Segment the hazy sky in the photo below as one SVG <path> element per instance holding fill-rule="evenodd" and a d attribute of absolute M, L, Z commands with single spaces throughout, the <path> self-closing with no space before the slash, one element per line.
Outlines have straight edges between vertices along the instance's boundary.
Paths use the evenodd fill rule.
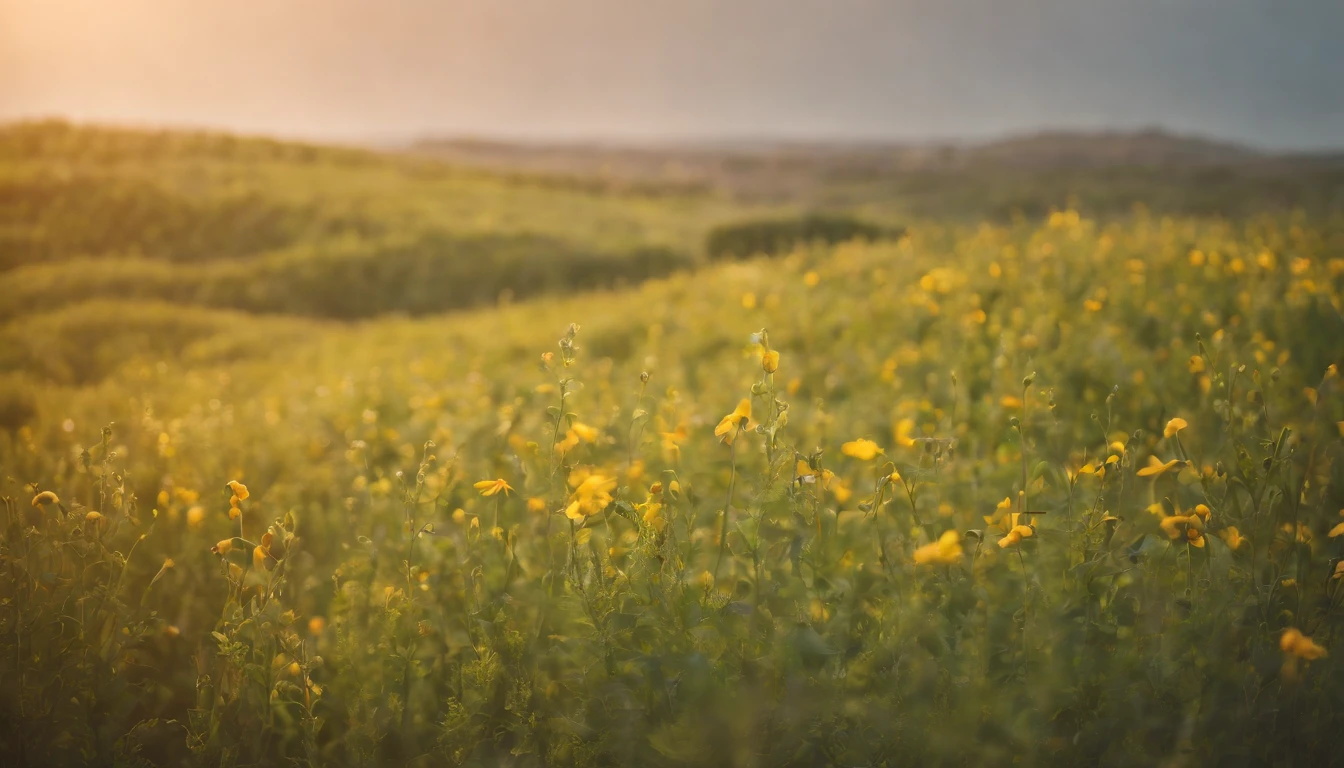
<path fill-rule="evenodd" d="M 495 0 L 0 0 L 0 119 L 55 115 L 98 121 L 184 124 L 322 138 L 353 139 L 466 134 L 537 138 L 610 138 L 789 137 L 911 139 L 984 137 L 1041 128 L 1129 128 L 1153 125 L 1284 148 L 1344 146 L 1344 0 Z"/>

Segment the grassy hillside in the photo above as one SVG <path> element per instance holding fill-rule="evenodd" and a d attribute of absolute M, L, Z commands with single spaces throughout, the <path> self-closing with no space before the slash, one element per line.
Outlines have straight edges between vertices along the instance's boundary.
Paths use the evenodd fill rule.
<path fill-rule="evenodd" d="M 746 210 L 710 195 L 619 194 L 562 185 L 544 179 L 461 170 L 433 161 L 391 157 L 370 152 L 210 134 L 159 133 L 41 123 L 0 126 L 0 272 L 9 288 L 0 299 L 0 321 L 37 305 L 48 309 L 95 299 L 136 299 L 272 313 L 347 319 L 397 312 L 420 314 L 493 302 L 503 293 L 521 297 L 571 287 L 634 282 L 694 263 L 707 229 Z"/>
<path fill-rule="evenodd" d="M 235 330 L 129 353 L 93 386 L 26 390 L 33 416 L 0 439 L 0 494 L 7 498 L 0 635 L 5 747 L 22 759 L 226 763 L 561 765 L 1149 764 L 1158 762 L 1323 764 L 1331 759 L 1344 708 L 1339 651 L 1344 392 L 1337 373 L 1344 278 L 1339 221 L 1263 217 L 1246 223 L 1146 216 L 1106 224 L 1070 212 L 1005 226 L 913 225 L 903 240 L 799 249 L 783 258 L 725 264 L 621 290 L 581 292 L 436 318 L 300 325 L 270 334 L 271 318 L 240 319 Z M 35 309 L 16 318 L 34 339 L 45 322 Z"/>

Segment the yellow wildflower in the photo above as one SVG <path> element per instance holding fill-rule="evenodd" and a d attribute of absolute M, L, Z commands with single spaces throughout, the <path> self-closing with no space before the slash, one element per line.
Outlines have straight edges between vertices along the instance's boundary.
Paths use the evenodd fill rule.
<path fill-rule="evenodd" d="M 33 507 L 41 508 L 49 504 L 60 504 L 59 499 L 55 493 L 51 491 L 44 491 L 34 496 L 31 503 Z"/>
<path fill-rule="evenodd" d="M 865 461 L 870 460 L 885 452 L 873 441 L 866 439 L 858 439 L 858 440 L 847 442 L 841 446 L 841 452 L 845 455 Z"/>
<path fill-rule="evenodd" d="M 1344 523 L 1340 523 L 1335 526 L 1329 531 L 1328 536 L 1330 538 L 1338 537 L 1339 536 L 1344 535 Z"/>
<path fill-rule="evenodd" d="M 612 501 L 611 491 L 615 490 L 617 483 L 615 479 L 601 474 L 581 472 L 576 472 L 570 476 L 570 484 L 576 486 L 570 497 L 570 502 L 564 513 L 569 519 L 579 521 L 602 512 Z"/>
<path fill-rule="evenodd" d="M 566 432 L 566 436 L 556 443 L 554 449 L 556 455 L 563 456 L 580 443 L 580 435 L 573 429 L 569 429 Z"/>
<path fill-rule="evenodd" d="M 1280 647 L 1283 652 L 1302 659 L 1311 660 L 1319 659 L 1328 655 L 1326 649 L 1313 641 L 1296 628 L 1291 627 L 1284 630 L 1280 639 Z"/>
<path fill-rule="evenodd" d="M 716 427 L 714 431 L 715 436 L 720 437 L 723 442 L 731 444 L 739 429 L 746 429 L 751 417 L 751 403 L 749 399 L 742 399 L 734 410 L 723 418 Z"/>
<path fill-rule="evenodd" d="M 273 539 L 273 534 L 268 531 L 263 536 L 260 544 L 253 549 L 253 567 L 259 570 L 264 569 L 269 570 L 274 568 L 275 560 L 272 555 L 270 549 Z"/>
<path fill-rule="evenodd" d="M 645 525 L 654 528 L 657 532 L 662 532 L 666 525 L 666 521 L 661 514 L 662 504 L 654 501 L 650 501 L 639 507 L 643 510 L 642 520 Z"/>
<path fill-rule="evenodd" d="M 1141 477 L 1157 476 L 1165 473 L 1173 469 L 1180 470 L 1185 466 L 1185 462 L 1177 459 L 1170 460 L 1164 463 L 1155 457 L 1150 455 L 1147 466 L 1138 470 L 1137 475 Z"/>
<path fill-rule="evenodd" d="M 600 434 L 598 429 L 577 421 L 572 424 L 571 429 L 574 434 L 584 442 L 589 443 L 593 443 Z"/>
<path fill-rule="evenodd" d="M 479 492 L 481 496 L 492 496 L 502 491 L 507 495 L 514 490 L 504 479 L 496 479 L 494 480 L 484 480 L 474 483 L 473 487 Z"/>
<path fill-rule="evenodd" d="M 920 565 L 936 563 L 951 564 L 959 561 L 963 554 L 960 535 L 954 530 L 948 530 L 943 533 L 937 541 L 920 547 L 915 550 L 913 557 L 915 563 Z"/>
<path fill-rule="evenodd" d="M 1246 537 L 1242 536 L 1235 526 L 1230 526 L 1220 534 L 1230 549 L 1234 550 L 1238 549 L 1241 545 L 1247 541 Z"/>
<path fill-rule="evenodd" d="M 1164 437 L 1169 439 L 1177 435 L 1180 431 L 1188 426 L 1187 421 L 1179 417 L 1175 417 L 1168 421 L 1164 430 Z"/>
<path fill-rule="evenodd" d="M 762 356 L 762 368 L 767 373 L 773 373 L 777 371 L 780 360 L 780 355 L 778 351 L 774 350 L 766 350 Z"/>
<path fill-rule="evenodd" d="M 680 443 L 686 440 L 689 435 L 688 429 L 685 424 L 679 424 L 675 430 L 670 432 L 664 431 L 660 432 L 662 447 L 665 456 L 668 461 L 677 461 L 680 457 Z"/>
<path fill-rule="evenodd" d="M 1027 525 L 1015 524 L 1009 532 L 997 542 L 1000 548 L 1006 548 L 1013 545 L 1019 544 L 1024 539 L 1034 536 L 1034 529 Z M 1015 519 L 1019 516 L 1014 513 L 1013 518 Z"/>
<path fill-rule="evenodd" d="M 225 485 L 240 501 L 245 500 L 250 496 L 249 492 L 246 486 L 240 482 L 235 480 L 231 480 Z"/>

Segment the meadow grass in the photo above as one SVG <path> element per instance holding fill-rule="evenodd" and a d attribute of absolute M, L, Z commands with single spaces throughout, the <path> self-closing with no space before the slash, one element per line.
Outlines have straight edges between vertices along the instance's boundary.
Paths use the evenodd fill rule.
<path fill-rule="evenodd" d="M 1066 211 L 1009 225 L 912 225 L 901 240 L 798 248 L 784 257 L 719 265 L 619 290 L 573 292 L 501 308 L 345 325 L 252 318 L 154 353 L 127 352 L 88 384 L 22 389 L 29 410 L 0 436 L 0 485 L 6 524 L 0 572 L 0 665 L 4 747 L 22 763 L 142 764 L 489 765 L 1329 764 L 1344 702 L 1337 651 L 1344 547 L 1344 394 L 1339 381 L 1344 276 L 1339 219 L 1276 216 L 1233 222 L 1138 215 L 1109 224 Z"/>

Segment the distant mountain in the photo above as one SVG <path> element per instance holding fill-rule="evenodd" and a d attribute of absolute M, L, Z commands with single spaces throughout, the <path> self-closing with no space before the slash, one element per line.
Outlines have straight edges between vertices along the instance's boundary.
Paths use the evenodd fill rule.
<path fill-rule="evenodd" d="M 1302 186 L 1292 179 L 1297 176 L 1326 177 L 1310 187 L 1321 190 L 1332 206 L 1340 198 L 1338 178 L 1344 171 L 1344 154 L 1276 154 L 1229 142 L 1152 130 L 1124 132 L 1045 132 L 980 143 L 782 142 L 775 140 L 653 144 L 527 143 L 477 139 L 423 140 L 404 148 L 412 154 L 437 158 L 461 166 L 506 173 L 533 174 L 611 189 L 681 191 L 713 189 L 739 199 L 761 202 L 843 206 L 895 195 L 903 197 L 950 185 L 972 188 L 998 185 L 1003 191 L 1038 177 L 1063 175 L 1077 178 L 1054 185 L 1064 197 L 1082 188 L 1096 191 L 1114 170 L 1145 179 L 1134 191 L 1177 186 L 1192 189 L 1239 184 L 1235 198 L 1255 197 L 1254 188 L 1266 179 L 1274 179 L 1276 188 Z"/>
<path fill-rule="evenodd" d="M 1115 166 L 1226 166 L 1266 160 L 1271 155 L 1243 145 L 1198 137 L 1176 135 L 1158 129 L 1136 132 L 1102 132 L 1098 133 L 1048 132 L 1009 138 L 966 148 L 962 152 L 969 161 L 1031 167 L 1060 167 L 1077 168 Z"/>

